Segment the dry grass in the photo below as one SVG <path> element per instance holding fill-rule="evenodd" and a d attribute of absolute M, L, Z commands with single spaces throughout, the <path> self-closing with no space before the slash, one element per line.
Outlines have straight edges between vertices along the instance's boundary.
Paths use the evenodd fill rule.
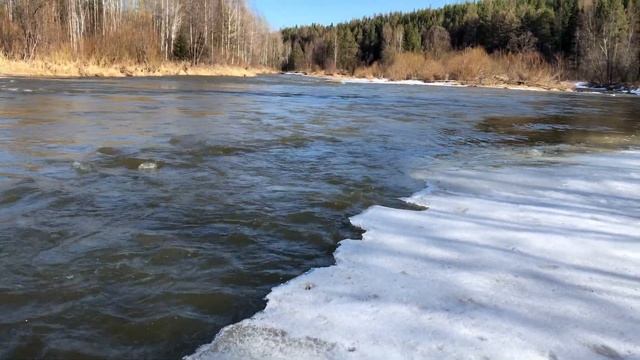
<path fill-rule="evenodd" d="M 140 76 L 167 76 L 184 75 L 249 77 L 265 73 L 272 73 L 273 69 L 261 68 L 253 68 L 237 66 L 215 65 L 206 65 L 192 66 L 187 63 L 164 62 L 155 64 L 139 64 L 132 62 L 125 62 L 109 64 L 103 61 L 93 60 L 86 60 L 82 61 L 74 60 L 64 52 L 59 52 L 45 59 L 40 58 L 32 61 L 11 60 L 0 56 L 0 75 L 9 76 L 52 77 L 117 77 Z"/>
<path fill-rule="evenodd" d="M 453 80 L 469 85 L 492 86 L 519 86 L 534 87 L 544 89 L 565 89 L 569 86 L 559 81 L 563 72 L 562 64 L 556 65 L 550 65 L 539 53 L 503 53 L 489 54 L 482 48 L 470 48 L 460 51 L 447 53 L 437 58 L 422 54 L 410 53 L 397 54 L 388 66 L 382 67 L 377 63 L 371 66 L 357 69 L 355 73 L 355 77 L 368 78 L 387 78 L 393 80 L 419 80 L 426 81 Z"/>
<path fill-rule="evenodd" d="M 557 83 L 564 73 L 564 67 L 562 61 L 557 60 L 555 65 L 549 64 L 540 54 L 533 52 L 528 53 L 508 54 L 501 54 L 496 57 L 496 61 L 499 65 L 499 69 L 506 78 L 505 82 L 514 82 L 522 84 L 530 84 L 543 86 L 551 84 Z"/>
<path fill-rule="evenodd" d="M 385 71 L 385 76 L 393 80 L 405 80 L 418 79 L 426 81 L 442 80 L 446 79 L 447 74 L 443 64 L 422 54 L 410 53 L 405 53 L 396 55 L 392 63 L 387 68 Z"/>
<path fill-rule="evenodd" d="M 483 49 L 477 48 L 471 48 L 450 55 L 443 61 L 450 78 L 454 80 L 469 82 L 476 82 L 483 83 L 483 81 L 495 73 L 495 64 L 493 60 Z"/>
<path fill-rule="evenodd" d="M 369 79 L 385 77 L 385 73 L 383 68 L 377 62 L 367 67 L 362 67 L 356 68 L 355 73 L 354 71 L 354 76 L 360 78 L 365 78 Z"/>

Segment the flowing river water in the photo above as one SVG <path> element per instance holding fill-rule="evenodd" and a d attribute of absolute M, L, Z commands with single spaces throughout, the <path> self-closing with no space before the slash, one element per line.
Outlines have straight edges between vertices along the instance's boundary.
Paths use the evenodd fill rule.
<path fill-rule="evenodd" d="M 218 330 L 262 310 L 269 289 L 315 267 L 331 265 L 337 241 L 360 236 L 347 219 L 374 204 L 405 208 L 399 199 L 423 188 L 424 181 L 412 175 L 437 163 L 454 166 L 486 160 L 494 150 L 517 149 L 568 151 L 589 151 L 637 146 L 640 142 L 640 101 L 635 97 L 398 85 L 341 84 L 294 76 L 264 76 L 248 79 L 194 77 L 111 79 L 0 79 L 0 358 L 94 359 L 151 358 L 175 358 L 192 353 L 199 345 L 210 342 Z M 499 166 L 500 158 L 497 154 L 492 166 Z"/>

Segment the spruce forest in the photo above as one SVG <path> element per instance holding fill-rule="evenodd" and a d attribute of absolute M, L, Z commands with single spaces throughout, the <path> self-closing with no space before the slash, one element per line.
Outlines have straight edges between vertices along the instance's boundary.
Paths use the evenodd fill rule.
<path fill-rule="evenodd" d="M 638 82 L 640 78 L 640 0 L 487 0 L 450 5 L 441 8 L 379 15 L 330 26 L 313 25 L 274 30 L 242 0 L 0 0 L 0 48 L 3 58 L 24 61 L 37 59 L 87 61 L 102 64 L 134 63 L 146 66 L 169 62 L 214 65 L 218 64 L 279 69 L 291 71 L 309 71 L 395 79 L 454 80 L 477 82 L 547 83 L 567 79 L 583 79 L 605 84 Z"/>

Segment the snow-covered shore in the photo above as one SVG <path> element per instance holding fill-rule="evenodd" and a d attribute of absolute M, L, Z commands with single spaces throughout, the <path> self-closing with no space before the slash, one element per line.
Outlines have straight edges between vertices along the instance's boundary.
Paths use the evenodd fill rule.
<path fill-rule="evenodd" d="M 324 76 L 318 76 L 329 81 L 338 82 L 345 84 L 353 83 L 360 84 L 373 84 L 406 85 L 438 86 L 451 87 L 473 87 L 493 89 L 521 90 L 543 92 L 551 91 L 560 92 L 571 92 L 575 91 L 588 93 L 614 95 L 617 94 L 640 95 L 640 88 L 632 88 L 621 87 L 614 89 L 610 89 L 585 82 L 570 82 L 558 83 L 558 88 L 549 88 L 537 86 L 525 85 L 503 84 L 490 85 L 476 84 L 467 84 L 452 80 L 444 81 L 435 81 L 429 82 L 418 80 L 403 80 L 395 81 L 383 78 L 362 78 L 346 77 Z"/>
<path fill-rule="evenodd" d="M 472 87 L 492 89 L 522 90 L 527 91 L 546 92 L 550 91 L 559 92 L 581 92 L 585 93 L 615 95 L 617 94 L 640 95 L 640 88 L 630 88 L 620 87 L 612 90 L 601 86 L 582 81 L 576 82 L 558 82 L 555 88 L 528 85 L 500 84 L 491 85 L 476 83 L 478 84 L 469 84 L 453 80 L 433 81 L 411 80 L 392 80 L 384 78 L 362 78 L 349 76 L 335 75 L 313 74 L 291 72 L 283 74 L 293 76 L 305 76 L 343 84 L 374 84 L 397 85 L 429 86 L 452 87 Z"/>
<path fill-rule="evenodd" d="M 640 359 L 640 150 L 613 153 L 580 155 L 558 160 L 547 166 L 508 166 L 500 168 L 452 169 L 430 174 L 428 188 L 406 200 L 429 208 L 423 211 L 400 210 L 376 206 L 351 219 L 353 224 L 366 230 L 362 241 L 344 240 L 335 254 L 337 265 L 312 271 L 272 290 L 265 310 L 249 319 L 223 329 L 212 344 L 204 346 L 188 359 L 631 359 Z"/>
<path fill-rule="evenodd" d="M 495 89 L 520 90 L 535 91 L 572 91 L 569 89 L 550 89 L 537 86 L 505 84 L 497 85 L 467 84 L 452 80 L 446 81 L 432 81 L 430 82 L 418 80 L 398 80 L 396 81 L 383 78 L 370 78 L 334 77 L 326 77 L 327 80 L 344 84 L 356 83 L 357 84 L 377 84 L 400 85 L 440 86 L 443 87 L 473 87 Z"/>
<path fill-rule="evenodd" d="M 438 86 L 455 87 L 468 87 L 468 85 L 462 84 L 456 81 L 439 81 L 427 82 L 419 80 L 396 80 L 396 81 L 383 78 L 328 78 L 332 81 L 337 81 L 345 84 L 349 83 L 374 84 L 404 85 Z"/>
<path fill-rule="evenodd" d="M 614 86 L 605 86 L 587 82 L 577 82 L 574 87 L 575 91 L 582 92 L 592 93 L 613 94 L 621 94 L 640 95 L 640 88 L 631 86 L 620 85 Z"/>
<path fill-rule="evenodd" d="M 298 73 L 284 73 L 285 75 L 298 76 L 305 76 L 343 84 L 375 84 L 398 85 L 428 86 L 451 87 L 473 87 L 495 89 L 522 90 L 533 91 L 562 91 L 560 92 L 572 91 L 572 85 L 565 83 L 558 83 L 558 88 L 546 88 L 538 86 L 525 85 L 503 84 L 490 85 L 477 83 L 465 83 L 453 80 L 430 81 L 414 80 L 392 80 L 384 78 L 363 78 L 350 76 Z"/>

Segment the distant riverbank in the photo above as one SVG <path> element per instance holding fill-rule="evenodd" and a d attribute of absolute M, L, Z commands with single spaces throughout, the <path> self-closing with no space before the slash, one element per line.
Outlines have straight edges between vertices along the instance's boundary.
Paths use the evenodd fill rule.
<path fill-rule="evenodd" d="M 545 86 L 538 85 L 503 83 L 498 82 L 490 84 L 485 84 L 480 82 L 449 80 L 443 81 L 402 80 L 394 80 L 383 78 L 362 77 L 338 75 L 308 74 L 308 76 L 316 77 L 330 81 L 345 83 L 363 83 L 386 84 L 438 86 L 463 87 L 476 87 L 502 89 L 540 91 L 549 91 L 568 92 L 575 91 L 575 82 L 564 81 Z"/>
<path fill-rule="evenodd" d="M 181 76 L 186 75 L 251 77 L 261 74 L 274 73 L 273 69 L 265 68 L 219 65 L 211 65 L 193 66 L 187 63 L 169 62 L 151 65 L 139 64 L 101 64 L 97 62 L 85 61 L 53 61 L 42 59 L 27 61 L 0 59 L 0 76 L 53 77 L 123 77 L 146 76 Z"/>
<path fill-rule="evenodd" d="M 559 81 L 555 83 L 545 85 L 521 83 L 498 82 L 492 83 L 485 83 L 478 81 L 468 81 L 446 80 L 431 81 L 415 80 L 394 80 L 386 78 L 364 77 L 335 74 L 296 72 L 289 72 L 284 74 L 312 77 L 332 82 L 344 83 L 371 84 L 404 85 L 438 86 L 447 87 L 460 87 L 496 89 L 520 90 L 544 92 L 583 92 L 590 93 L 609 94 L 613 95 L 617 94 L 640 95 L 640 87 L 620 85 L 608 87 L 592 83 L 576 81 Z"/>

